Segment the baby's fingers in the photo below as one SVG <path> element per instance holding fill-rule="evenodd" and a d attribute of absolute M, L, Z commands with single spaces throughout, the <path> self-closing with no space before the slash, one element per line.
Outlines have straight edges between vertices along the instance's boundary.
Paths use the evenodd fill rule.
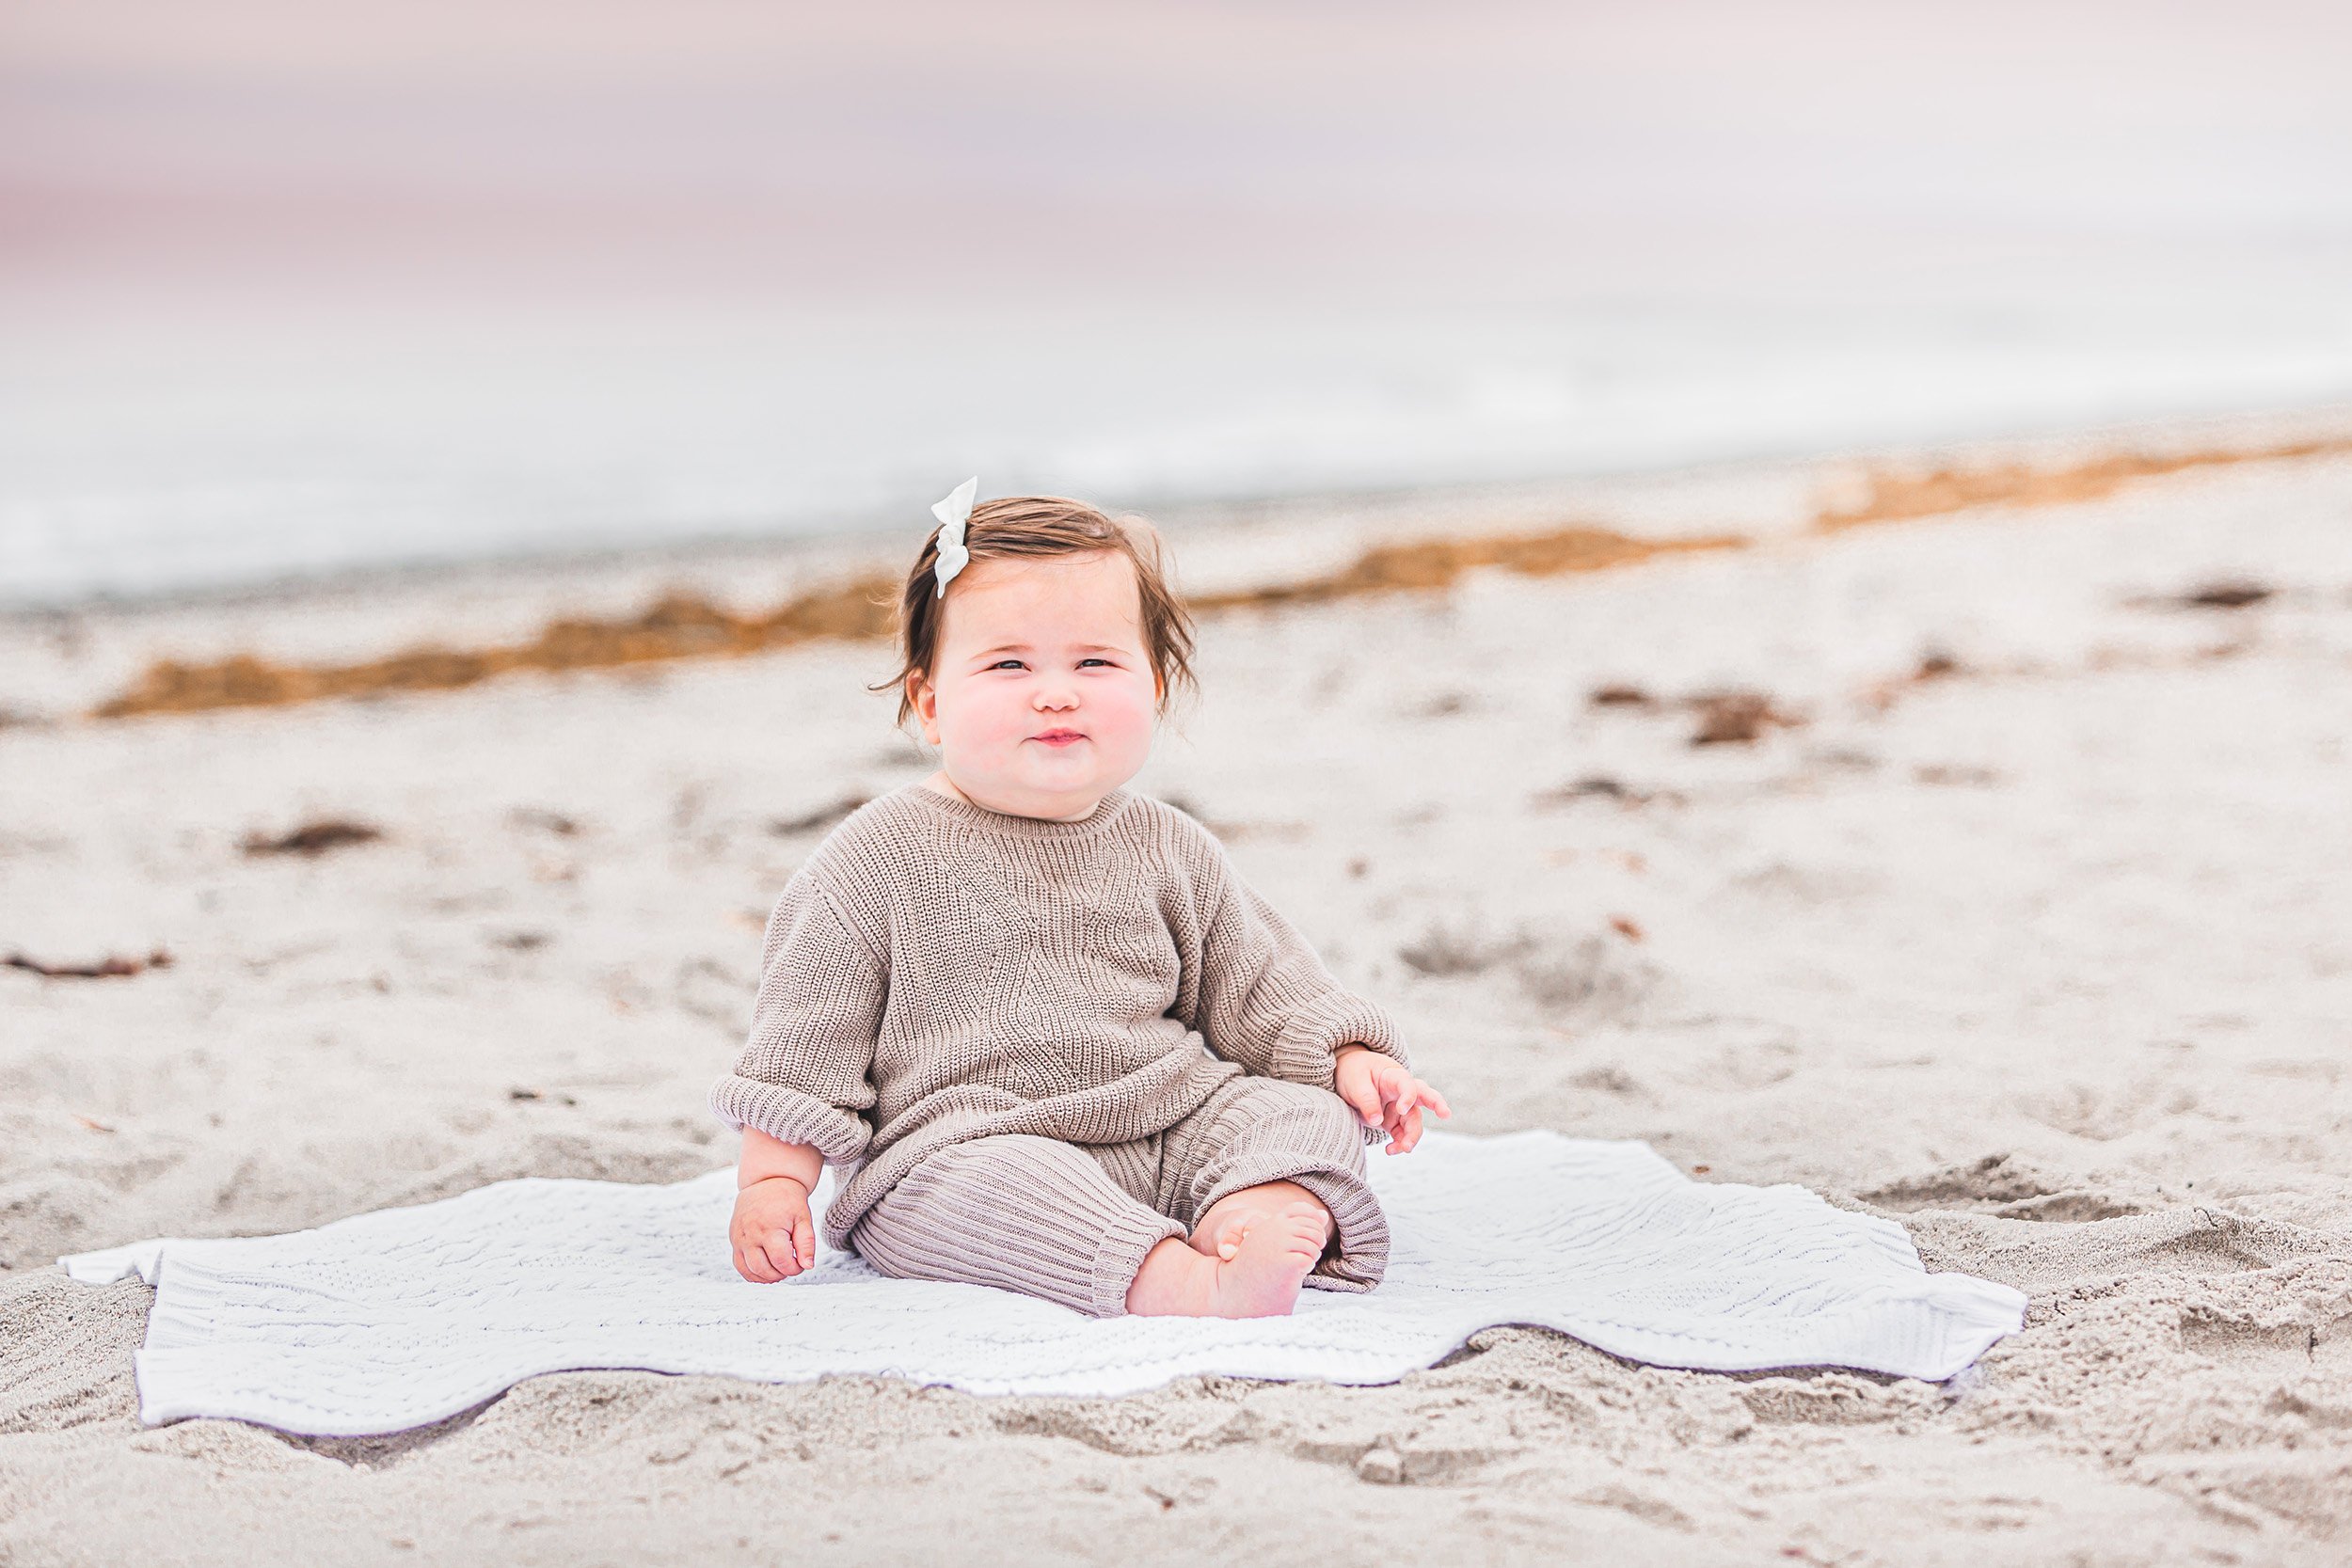
<path fill-rule="evenodd" d="M 792 1226 L 791 1242 L 801 1269 L 813 1268 L 816 1253 L 816 1233 L 812 1217 L 806 1212 L 796 1216 Z"/>
<path fill-rule="evenodd" d="M 1399 1126 L 1392 1130 L 1392 1140 L 1387 1152 L 1393 1154 L 1408 1153 L 1419 1142 L 1422 1127 L 1422 1112 L 1418 1105 L 1399 1118 Z"/>
<path fill-rule="evenodd" d="M 1376 1125 L 1383 1121 L 1383 1096 L 1381 1086 L 1375 1082 L 1365 1080 L 1355 1085 L 1352 1093 L 1344 1088 L 1337 1091 L 1366 1126 Z"/>
<path fill-rule="evenodd" d="M 1416 1080 L 1422 1102 L 1431 1107 L 1439 1117 L 1450 1119 L 1450 1107 L 1440 1093 L 1426 1084 Z"/>
<path fill-rule="evenodd" d="M 1428 1097 L 1427 1086 L 1408 1076 L 1402 1080 L 1387 1125 L 1391 1139 L 1389 1153 L 1407 1153 L 1419 1141 L 1422 1128 L 1422 1109 Z"/>
<path fill-rule="evenodd" d="M 800 1273 L 805 1266 L 800 1255 L 796 1232 L 805 1220 L 788 1219 L 769 1229 L 757 1239 L 760 1250 L 770 1261 L 780 1278 L 788 1278 Z"/>
<path fill-rule="evenodd" d="M 763 1254 L 756 1249 L 739 1246 L 734 1249 L 735 1265 L 741 1276 L 753 1282 L 774 1283 L 778 1279 Z"/>

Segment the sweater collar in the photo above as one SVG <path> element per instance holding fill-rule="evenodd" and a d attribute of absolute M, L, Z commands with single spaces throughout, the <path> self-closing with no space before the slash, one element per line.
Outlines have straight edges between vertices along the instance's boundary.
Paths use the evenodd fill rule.
<path fill-rule="evenodd" d="M 998 812 L 961 799 L 947 797 L 918 782 L 904 786 L 906 793 L 938 814 L 985 832 L 1010 837 L 1032 839 L 1064 839 L 1089 836 L 1104 829 L 1119 816 L 1134 797 L 1126 787 L 1116 787 L 1104 795 L 1087 816 L 1070 821 L 1057 821 Z"/>

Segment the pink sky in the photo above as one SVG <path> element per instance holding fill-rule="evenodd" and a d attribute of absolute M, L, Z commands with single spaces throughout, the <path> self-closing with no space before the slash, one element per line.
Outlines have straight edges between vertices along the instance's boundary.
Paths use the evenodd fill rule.
<path fill-rule="evenodd" d="M 1173 280 L 1311 272 L 1336 282 L 1485 277 L 1497 288 L 1540 285 L 1547 251 L 1656 245 L 1827 230 L 2342 243 L 2352 229 L 2352 13 L 2335 3 L 2141 4 L 1221 5 L 456 4 L 456 0 L 328 7 L 294 0 L 17 0 L 0 32 L 0 183 L 9 270 L 302 269 L 370 256 L 463 274 L 502 258 L 621 279 L 768 278 L 791 291 L 969 278 Z"/>

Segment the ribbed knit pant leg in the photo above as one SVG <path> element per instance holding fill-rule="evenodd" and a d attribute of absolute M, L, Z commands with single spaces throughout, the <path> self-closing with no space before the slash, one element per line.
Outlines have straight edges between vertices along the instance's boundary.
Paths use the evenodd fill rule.
<path fill-rule="evenodd" d="M 1345 1103 L 1331 1091 L 1252 1074 L 1233 1079 L 1219 1087 L 1202 1106 L 1164 1133 L 1162 1208 L 1191 1223 L 1230 1192 L 1282 1179 L 1303 1186 L 1324 1203 L 1334 1218 L 1336 1237 L 1305 1282 L 1310 1287 L 1359 1292 L 1372 1290 L 1385 1274 L 1391 1237 L 1384 1214 L 1364 1178 L 1367 1131 Z"/>
<path fill-rule="evenodd" d="M 1092 1157 L 1073 1145 L 1039 1136 L 1005 1133 L 950 1145 L 920 1162 L 861 1218 L 850 1233 L 851 1245 L 879 1272 L 893 1276 L 982 1284 L 1019 1291 L 1100 1317 L 1122 1315 L 1127 1290 L 1147 1253 L 1164 1238 L 1185 1236 L 1185 1227 L 1123 1191 Z"/>

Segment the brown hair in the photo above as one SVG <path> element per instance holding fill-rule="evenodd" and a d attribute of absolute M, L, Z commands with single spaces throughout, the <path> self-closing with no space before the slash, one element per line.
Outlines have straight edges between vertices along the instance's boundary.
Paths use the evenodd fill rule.
<path fill-rule="evenodd" d="M 1156 710 L 1165 718 L 1179 686 L 1198 694 L 1190 661 L 1194 646 L 1192 620 L 1166 575 L 1164 540 L 1151 523 L 1138 516 L 1113 517 L 1087 503 L 1062 497 L 1008 497 L 978 503 L 972 509 L 963 532 L 970 562 L 1012 558 L 1039 559 L 1116 551 L 1132 562 L 1139 592 L 1142 629 L 1147 654 L 1161 686 Z M 907 681 L 914 672 L 932 678 L 946 598 L 935 592 L 938 531 L 935 527 L 910 570 L 898 597 L 897 632 L 901 665 L 890 678 L 867 688 L 878 692 L 897 687 L 899 696 L 897 722 L 902 728 L 914 710 Z M 956 592 L 952 578 L 946 593 Z"/>

